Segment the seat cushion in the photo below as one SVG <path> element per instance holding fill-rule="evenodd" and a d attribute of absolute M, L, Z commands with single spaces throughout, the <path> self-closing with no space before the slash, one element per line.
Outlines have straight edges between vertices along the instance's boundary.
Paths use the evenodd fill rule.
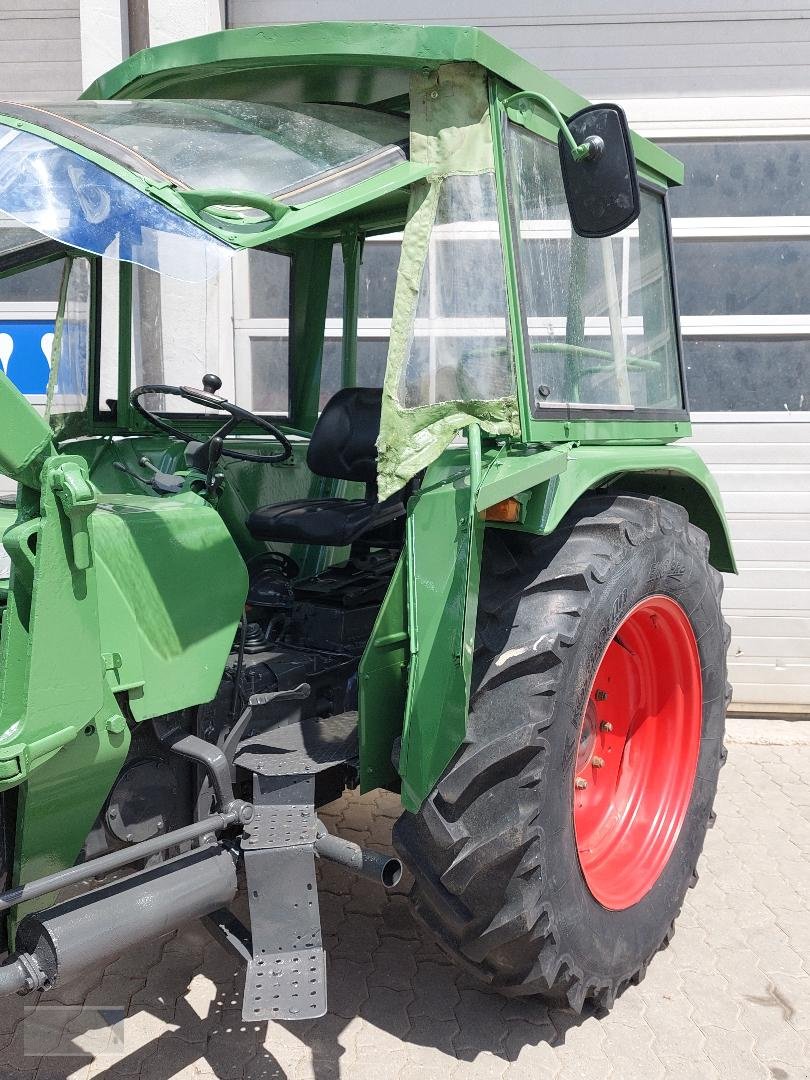
<path fill-rule="evenodd" d="M 375 486 L 377 477 L 377 453 L 376 442 L 379 435 L 382 397 L 382 391 L 378 388 L 348 387 L 340 390 L 327 402 L 313 431 L 307 453 L 307 464 L 312 472 L 320 476 L 354 481 Z"/>
<path fill-rule="evenodd" d="M 348 546 L 368 531 L 393 520 L 405 512 L 401 501 L 389 500 L 382 504 L 365 500 L 350 500 L 335 498 L 316 500 L 294 500 L 257 509 L 247 519 L 247 528 L 255 539 L 339 546 Z"/>

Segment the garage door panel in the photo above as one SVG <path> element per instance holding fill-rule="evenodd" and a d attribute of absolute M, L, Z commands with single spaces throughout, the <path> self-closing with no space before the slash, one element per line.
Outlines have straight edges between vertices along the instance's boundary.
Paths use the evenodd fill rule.
<path fill-rule="evenodd" d="M 765 541 L 775 545 L 789 544 L 804 545 L 804 560 L 805 564 L 810 554 L 806 546 L 810 541 L 810 517 L 780 515 L 778 522 L 773 519 L 747 514 L 728 514 L 729 524 L 732 539 L 735 544 L 747 541 Z"/>
<path fill-rule="evenodd" d="M 810 596 L 810 565 L 806 564 L 799 568 L 745 566 L 738 575 L 727 575 L 726 580 L 726 589 L 730 594 L 741 588 L 756 588 L 762 591 L 787 590 L 803 592 Z"/>
<path fill-rule="evenodd" d="M 752 660 L 756 658 L 789 659 L 806 661 L 810 671 L 810 622 L 806 628 L 808 633 L 802 636 L 789 637 L 775 636 L 770 637 L 735 635 L 729 655 L 729 661 Z"/>
<path fill-rule="evenodd" d="M 810 665 L 798 661 L 794 662 L 788 661 L 783 664 L 777 661 L 761 658 L 757 661 L 738 661 L 731 664 L 742 683 L 755 684 L 769 678 L 785 686 L 810 685 Z"/>
<path fill-rule="evenodd" d="M 806 492 L 810 495 L 810 468 L 793 465 L 785 465 L 778 469 L 763 470 L 749 464 L 747 467 L 716 466 L 711 470 L 724 496 L 726 492 L 747 492 L 753 494 L 775 492 Z"/>
<path fill-rule="evenodd" d="M 764 711 L 769 706 L 792 706 L 798 703 L 810 702 L 810 679 L 803 683 L 788 683 L 780 682 L 778 673 L 773 669 L 763 669 L 761 674 L 762 682 L 752 682 L 746 681 L 745 673 L 731 666 L 729 670 L 729 675 L 734 689 L 731 712 L 733 713 L 733 704 L 761 705 Z"/>
<path fill-rule="evenodd" d="M 751 563 L 789 563 L 797 566 L 806 565 L 806 559 L 808 551 L 808 540 L 790 540 L 792 541 L 766 539 L 756 540 L 744 540 L 734 535 L 732 530 L 732 538 L 735 555 L 739 566 L 745 566 Z"/>
<path fill-rule="evenodd" d="M 721 491 L 725 508 L 729 513 L 751 513 L 754 509 L 763 516 L 782 515 L 794 517 L 798 514 L 810 515 L 810 491 L 796 491 L 787 493 L 780 491 L 741 491 L 725 489 L 721 486 Z"/>
<path fill-rule="evenodd" d="M 806 443 L 765 443 L 757 442 L 755 453 L 757 465 L 770 468 L 780 468 L 786 465 L 810 465 L 810 440 Z M 752 456 L 751 444 L 717 442 L 694 444 L 694 448 L 709 466 L 738 465 Z"/>
<path fill-rule="evenodd" d="M 693 416 L 693 435 L 690 442 L 697 447 L 705 443 L 715 442 L 724 443 L 740 443 L 751 449 L 752 445 L 775 443 L 792 444 L 810 441 L 810 421 L 804 418 L 792 422 L 788 420 L 771 422 L 737 423 L 702 423 Z"/>
<path fill-rule="evenodd" d="M 803 638 L 810 641 L 810 616 L 798 614 L 772 615 L 754 611 L 726 610 L 724 614 L 735 638 L 758 638 L 764 640 L 772 638 Z"/>
<path fill-rule="evenodd" d="M 727 587 L 724 597 L 724 607 L 726 611 L 737 609 L 771 612 L 778 611 L 801 612 L 810 610 L 810 591 L 806 590 L 796 591 L 775 589 L 765 590 L 754 588 L 741 588 L 733 589 Z"/>

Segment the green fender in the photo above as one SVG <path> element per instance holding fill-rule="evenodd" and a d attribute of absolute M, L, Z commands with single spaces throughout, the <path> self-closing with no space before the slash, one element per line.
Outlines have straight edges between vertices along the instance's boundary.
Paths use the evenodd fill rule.
<path fill-rule="evenodd" d="M 697 453 L 687 445 L 626 445 L 617 446 L 565 446 L 530 452 L 491 448 L 483 457 L 481 477 L 474 492 L 476 514 L 470 515 L 470 465 L 467 451 L 453 448 L 431 467 L 417 496 L 409 501 L 406 548 L 360 667 L 361 784 L 364 790 L 396 784 L 391 765 L 391 748 L 401 734 L 398 768 L 403 806 L 414 812 L 427 797 L 465 739 L 486 509 L 512 496 L 522 503 L 520 522 L 485 526 L 547 535 L 555 530 L 575 502 L 594 487 L 659 495 L 684 506 L 693 522 L 709 534 L 711 563 L 721 571 L 735 572 L 735 564 L 718 487 Z"/>
<path fill-rule="evenodd" d="M 522 469 L 511 470 L 495 461 L 484 479 L 477 501 L 478 510 L 483 510 L 505 497 L 526 494 L 523 518 L 519 524 L 504 527 L 546 535 L 554 531 L 570 508 L 588 491 L 598 487 L 660 496 L 683 506 L 693 523 L 705 531 L 710 539 L 710 562 L 719 571 L 736 573 L 736 566 L 721 496 L 716 481 L 698 454 L 691 447 L 675 443 L 662 445 L 578 446 L 547 451 L 542 457 L 554 456 L 555 473 L 529 489 L 522 486 Z"/>

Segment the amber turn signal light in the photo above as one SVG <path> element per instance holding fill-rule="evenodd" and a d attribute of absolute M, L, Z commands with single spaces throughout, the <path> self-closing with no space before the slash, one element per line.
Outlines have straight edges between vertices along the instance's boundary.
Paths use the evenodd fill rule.
<path fill-rule="evenodd" d="M 486 509 L 484 516 L 485 520 L 507 523 L 515 523 L 519 521 L 520 517 L 521 504 L 515 497 L 510 497 L 497 503 Z"/>

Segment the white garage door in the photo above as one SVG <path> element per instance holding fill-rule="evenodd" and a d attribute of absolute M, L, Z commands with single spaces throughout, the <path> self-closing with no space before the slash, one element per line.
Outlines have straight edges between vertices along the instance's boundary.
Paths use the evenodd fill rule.
<path fill-rule="evenodd" d="M 755 713 L 770 708 L 805 713 L 810 707 L 810 417 L 784 417 L 740 415 L 731 420 L 727 414 L 717 418 L 695 416 L 694 443 L 718 481 L 726 507 L 740 573 L 726 576 L 724 612 L 731 626 L 730 675 L 734 690 L 734 708 Z"/>

